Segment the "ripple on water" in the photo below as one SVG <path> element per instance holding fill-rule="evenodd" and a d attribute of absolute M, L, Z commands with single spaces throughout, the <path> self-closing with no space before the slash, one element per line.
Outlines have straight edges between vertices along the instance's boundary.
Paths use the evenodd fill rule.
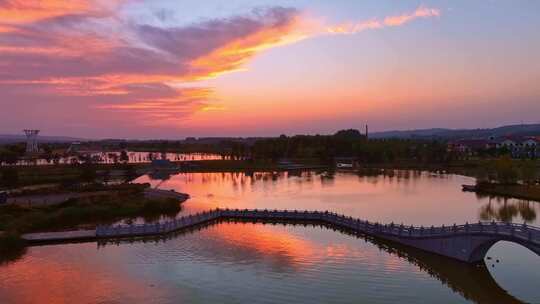
<path fill-rule="evenodd" d="M 175 303 L 179 302 L 200 303 L 358 303 L 467 303 L 468 301 L 418 267 L 359 238 L 319 227 L 221 223 L 198 231 L 181 234 L 165 241 L 110 244 L 99 248 L 93 243 L 56 246 L 33 247 L 23 259 L 0 269 L 0 303 L 34 302 L 19 290 L 32 290 L 47 302 Z M 47 273 L 47 280 L 43 280 L 43 273 Z"/>

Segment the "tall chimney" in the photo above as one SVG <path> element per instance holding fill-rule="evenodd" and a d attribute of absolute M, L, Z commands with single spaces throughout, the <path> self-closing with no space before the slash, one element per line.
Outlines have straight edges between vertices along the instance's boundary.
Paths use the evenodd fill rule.
<path fill-rule="evenodd" d="M 368 126 L 366 123 L 365 130 L 365 135 L 367 141 L 369 139 L 368 134 Z"/>

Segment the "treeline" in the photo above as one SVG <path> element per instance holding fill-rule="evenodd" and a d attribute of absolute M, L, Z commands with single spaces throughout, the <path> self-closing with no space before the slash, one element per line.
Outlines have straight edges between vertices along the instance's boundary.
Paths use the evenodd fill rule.
<path fill-rule="evenodd" d="M 17 163 L 18 160 L 24 156 L 25 152 L 26 149 L 24 144 L 12 144 L 8 145 L 0 146 L 0 164 L 2 163 L 9 164 L 13 164 Z"/>
<path fill-rule="evenodd" d="M 5 164 L 12 165 L 17 163 L 21 159 L 25 157 L 26 153 L 26 143 L 17 143 L 13 144 L 4 145 L 0 146 L 0 164 Z M 38 156 L 43 158 L 50 162 L 57 160 L 62 156 L 58 153 L 55 153 L 55 150 L 66 150 L 70 145 L 63 143 L 40 143 L 39 146 L 40 152 Z"/>
<path fill-rule="evenodd" d="M 165 140 L 155 141 L 131 141 L 109 142 L 105 141 L 96 143 L 105 151 L 109 150 L 159 152 L 208 153 L 219 154 L 225 159 L 246 159 L 266 161 L 276 161 L 286 158 L 292 158 L 317 159 L 322 162 L 331 162 L 337 157 L 352 157 L 362 162 L 369 163 L 389 163 L 399 161 L 406 161 L 426 163 L 444 163 L 457 159 L 457 155 L 449 151 L 445 142 L 433 140 L 434 141 L 402 139 L 367 139 L 365 135 L 353 129 L 339 131 L 332 135 L 304 135 L 288 136 L 284 135 L 274 138 L 253 138 L 247 139 L 233 138 L 204 143 L 196 141 L 169 141 Z M 10 164 L 14 163 L 24 155 L 24 145 L 10 147 L 0 147 L 0 161 Z M 43 150 L 42 156 L 54 162 L 59 157 L 50 146 L 40 145 Z"/>
<path fill-rule="evenodd" d="M 157 141 L 129 141 L 114 145 L 105 146 L 104 148 L 110 150 L 123 150 L 147 152 L 156 152 L 163 153 L 167 152 L 184 153 L 210 153 L 221 154 L 226 152 L 223 148 L 224 144 L 186 143 L 185 141 L 163 140 Z"/>
<path fill-rule="evenodd" d="M 456 158 L 454 154 L 447 151 L 447 146 L 445 142 L 437 141 L 428 141 L 401 139 L 373 139 L 367 140 L 366 136 L 357 130 L 350 129 L 339 131 L 332 135 L 304 135 L 288 136 L 284 135 L 274 138 L 232 138 L 203 143 L 197 140 L 175 141 L 160 140 L 152 141 L 129 141 L 112 144 L 106 148 L 113 150 L 117 149 L 133 151 L 164 152 L 178 152 L 189 153 L 194 152 L 219 154 L 225 159 L 231 159 L 235 160 L 246 159 L 265 161 L 276 161 L 286 158 L 304 158 L 317 159 L 323 162 L 331 162 L 336 157 L 353 157 L 363 162 L 382 163 L 404 160 L 426 163 L 438 163 L 447 162 Z"/>
<path fill-rule="evenodd" d="M 275 161 L 285 158 L 315 158 L 325 163 L 330 162 L 339 157 L 350 157 L 366 163 L 382 163 L 399 161 L 403 160 L 426 163 L 436 163 L 447 162 L 453 159 L 453 155 L 447 151 L 446 143 L 436 141 L 419 141 L 392 139 L 385 140 L 381 139 L 369 140 L 357 130 L 343 130 L 331 135 L 299 135 L 290 137 L 283 135 L 277 138 L 258 140 L 250 148 L 238 143 L 232 146 L 231 154 L 232 158 L 248 157 L 255 160 L 268 160 Z"/>
<path fill-rule="evenodd" d="M 505 156 L 498 159 L 484 162 L 479 169 L 477 175 L 477 184 L 496 183 L 507 185 L 515 184 L 519 182 L 529 186 L 535 185 L 539 182 L 540 176 L 540 171 L 537 166 L 537 162 L 533 160 L 512 160 L 509 156 Z"/>
<path fill-rule="evenodd" d="M 304 135 L 288 136 L 284 135 L 274 138 L 265 138 L 252 141 L 245 141 L 234 139 L 222 140 L 212 144 L 206 144 L 166 141 L 127 143 L 124 148 L 130 150 L 166 152 L 165 151 L 214 153 L 220 155 L 224 158 L 236 160 L 247 159 L 258 161 L 276 161 L 286 158 L 318 159 L 322 162 L 331 162 L 337 157 L 353 157 L 363 162 L 382 163 L 404 160 L 427 163 L 439 163 L 451 161 L 457 157 L 447 150 L 446 143 L 438 141 L 420 141 L 400 139 L 374 139 L 367 140 L 366 136 L 362 134 L 357 130 L 350 129 L 339 131 L 332 135 Z"/>

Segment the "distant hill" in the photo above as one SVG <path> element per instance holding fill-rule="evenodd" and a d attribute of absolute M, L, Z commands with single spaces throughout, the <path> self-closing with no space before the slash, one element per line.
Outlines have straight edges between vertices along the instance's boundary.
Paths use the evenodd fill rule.
<path fill-rule="evenodd" d="M 527 124 L 523 125 L 511 125 L 487 129 L 448 129 L 440 128 L 424 129 L 401 131 L 391 131 L 377 132 L 370 134 L 370 138 L 387 138 L 410 139 L 439 139 L 446 140 L 466 138 L 486 138 L 490 136 L 500 137 L 505 136 L 540 136 L 540 124 Z"/>
<path fill-rule="evenodd" d="M 43 143 L 48 143 L 46 142 L 53 143 L 58 143 L 67 142 L 80 141 L 84 139 L 70 137 L 60 136 L 38 136 L 38 142 Z M 26 136 L 24 135 L 4 135 L 0 134 L 0 144 L 6 144 L 22 142 L 26 142 Z"/>
<path fill-rule="evenodd" d="M 368 137 L 377 139 L 388 138 L 407 139 L 430 140 L 450 140 L 461 139 L 484 138 L 492 136 L 498 137 L 511 136 L 540 136 L 540 124 L 524 124 L 520 125 L 508 125 L 495 128 L 477 129 L 456 129 L 436 128 L 408 130 L 396 130 L 370 133 Z M 182 141 L 186 143 L 197 144 L 215 144 L 224 141 L 236 141 L 251 144 L 265 137 L 249 137 L 245 138 L 235 137 L 207 137 L 197 138 L 189 137 Z M 38 136 L 38 142 L 44 143 L 49 142 L 60 143 L 64 142 L 85 141 L 89 139 L 61 136 Z M 0 144 L 23 142 L 27 141 L 25 135 L 4 135 L 0 134 Z M 124 139 L 110 139 L 108 140 L 90 140 L 98 142 L 124 142 Z"/>

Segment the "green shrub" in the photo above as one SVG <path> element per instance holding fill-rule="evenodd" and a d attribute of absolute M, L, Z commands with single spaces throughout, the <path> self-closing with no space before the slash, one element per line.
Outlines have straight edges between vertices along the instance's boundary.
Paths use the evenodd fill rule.
<path fill-rule="evenodd" d="M 142 194 L 133 194 L 120 196 L 116 195 L 71 199 L 61 204 L 49 206 L 35 207 L 23 207 L 15 205 L 8 205 L 0 207 L 0 229 L 8 231 L 13 231 L 21 233 L 62 229 L 73 229 L 79 225 L 88 224 L 106 224 L 128 218 L 141 217 L 152 219 L 162 215 L 175 215 L 180 211 L 181 207 L 180 203 L 176 200 L 172 199 L 158 200 L 151 200 L 144 198 Z"/>

